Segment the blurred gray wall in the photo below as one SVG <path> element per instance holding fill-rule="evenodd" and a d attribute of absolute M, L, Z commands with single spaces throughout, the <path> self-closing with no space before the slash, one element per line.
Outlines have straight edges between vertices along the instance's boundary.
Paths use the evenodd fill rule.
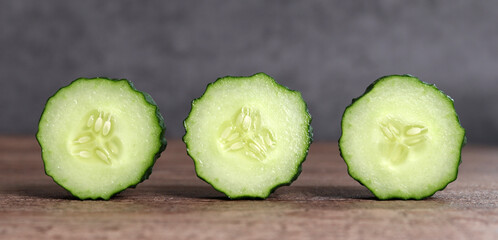
<path fill-rule="evenodd" d="M 312 114 L 315 140 L 337 140 L 340 134 L 340 119 L 344 109 L 354 97 L 359 96 L 371 82 L 381 76 L 391 74 L 412 74 L 429 83 L 434 83 L 453 98 L 463 126 L 467 129 L 469 142 L 481 144 L 498 144 L 498 1 L 387 1 L 261 1 L 197 1 L 181 0 L 159 1 L 42 1 L 8 0 L 0 2 L 0 134 L 34 134 L 46 99 L 60 87 L 79 77 L 97 77 L 126 78 L 134 82 L 137 88 L 150 93 L 157 102 L 166 121 L 168 138 L 180 138 L 184 133 L 182 122 L 190 110 L 190 101 L 203 93 L 206 84 L 226 75 L 251 75 L 258 72 L 266 72 L 282 84 L 302 92 Z"/>

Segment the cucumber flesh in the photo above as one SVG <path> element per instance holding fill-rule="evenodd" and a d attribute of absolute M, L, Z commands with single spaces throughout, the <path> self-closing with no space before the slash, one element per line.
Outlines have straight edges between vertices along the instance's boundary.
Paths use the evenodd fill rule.
<path fill-rule="evenodd" d="M 54 181 L 69 191 L 75 196 L 81 199 L 108 199 L 115 194 L 129 187 L 134 186 L 146 179 L 150 174 L 155 161 L 166 146 L 166 141 L 164 137 L 164 122 L 156 105 L 148 94 L 136 90 L 128 80 L 112 80 L 103 78 L 87 79 L 82 78 L 61 89 L 53 96 L 47 102 L 39 123 L 37 138 L 41 147 L 46 174 L 52 177 Z"/>
<path fill-rule="evenodd" d="M 224 193 L 231 198 L 266 198 L 278 186 L 287 185 L 296 179 L 301 170 L 301 164 L 305 160 L 311 140 L 310 125 L 311 117 L 299 92 L 290 90 L 277 83 L 270 77 L 263 72 L 249 77 L 224 77 L 209 85 L 202 97 L 193 101 L 191 111 L 184 123 L 186 132 L 183 139 L 187 146 L 188 153 L 194 161 L 197 175 L 216 189 Z"/>
<path fill-rule="evenodd" d="M 348 166 L 348 171 L 351 176 L 372 191 L 374 195 L 380 199 L 421 199 L 433 195 L 436 191 L 444 189 L 448 184 L 456 179 L 461 158 L 461 150 L 465 141 L 465 131 L 461 126 L 454 108 L 453 100 L 435 87 L 408 75 L 394 75 L 381 78 L 368 87 L 365 93 L 346 108 L 342 120 L 342 135 L 339 142 L 341 154 Z"/>

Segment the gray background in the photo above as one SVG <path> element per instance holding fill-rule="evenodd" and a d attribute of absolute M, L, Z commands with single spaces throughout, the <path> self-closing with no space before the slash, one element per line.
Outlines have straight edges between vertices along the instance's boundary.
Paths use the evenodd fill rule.
<path fill-rule="evenodd" d="M 302 92 L 312 114 L 315 140 L 337 140 L 340 134 L 340 119 L 344 109 L 354 97 L 359 96 L 371 82 L 381 76 L 391 74 L 412 74 L 427 82 L 434 83 L 453 98 L 470 143 L 498 145 L 498 1 L 369 1 L 193 1 L 185 0 L 163 1 L 35 1 L 13 0 L 0 2 L 0 134 L 34 134 L 46 99 L 60 87 L 79 77 L 97 77 L 126 78 L 134 82 L 137 88 L 150 93 L 158 104 L 165 119 L 168 138 L 181 137 L 184 133 L 182 122 L 190 110 L 190 101 L 202 94 L 207 83 L 225 75 L 251 75 L 258 72 L 266 72 L 282 84 Z"/>

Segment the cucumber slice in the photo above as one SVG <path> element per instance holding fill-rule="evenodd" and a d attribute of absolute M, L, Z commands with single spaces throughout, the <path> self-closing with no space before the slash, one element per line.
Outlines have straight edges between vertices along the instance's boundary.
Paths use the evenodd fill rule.
<path fill-rule="evenodd" d="M 299 92 L 291 90 L 277 83 L 269 76 L 263 73 L 259 73 L 249 77 L 224 77 L 210 84 L 202 96 L 192 102 L 192 108 L 187 118 L 184 122 L 186 133 L 183 139 L 186 144 L 189 156 L 194 160 L 197 176 L 213 186 L 217 190 L 224 193 L 230 198 L 266 198 L 273 190 L 282 185 L 289 185 L 297 178 L 301 171 L 301 164 L 305 160 L 311 140 L 311 117 Z"/>
<path fill-rule="evenodd" d="M 465 141 L 465 131 L 460 124 L 454 108 L 453 100 L 435 87 L 408 75 L 394 75 L 381 78 L 370 85 L 362 96 L 353 100 L 352 104 L 346 108 L 342 120 L 342 135 L 339 142 L 340 152 L 347 165 L 350 176 L 365 186 L 379 199 L 421 199 L 431 196 L 437 191 L 444 189 L 448 184 L 457 178 L 458 168 L 461 161 L 461 150 Z"/>
<path fill-rule="evenodd" d="M 80 199 L 107 199 L 129 187 L 133 187 L 148 178 L 151 173 L 154 163 L 166 146 L 164 122 L 154 101 L 148 94 L 136 90 L 128 80 L 113 80 L 104 78 L 88 79 L 81 78 L 76 80 L 69 85 L 58 90 L 47 102 L 39 123 L 37 138 L 42 150 L 42 155 L 46 174 L 52 177 L 54 181 Z"/>

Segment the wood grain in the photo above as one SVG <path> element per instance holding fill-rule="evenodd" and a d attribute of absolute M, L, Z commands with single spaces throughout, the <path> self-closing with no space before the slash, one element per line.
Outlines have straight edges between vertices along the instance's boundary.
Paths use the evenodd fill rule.
<path fill-rule="evenodd" d="M 498 147 L 465 146 L 459 177 L 444 190 L 425 200 L 419 201 L 377 201 L 370 192 L 347 175 L 346 166 L 338 154 L 337 143 L 318 142 L 313 144 L 301 175 L 291 186 L 280 188 L 266 200 L 229 200 L 195 176 L 192 160 L 186 154 L 184 143 L 170 140 L 166 150 L 156 164 L 151 178 L 134 189 L 128 189 L 109 201 L 81 201 L 74 198 L 45 175 L 38 145 L 33 137 L 0 136 L 0 239 L 145 239 L 149 238 L 176 239 L 396 239 L 498 239 Z"/>

